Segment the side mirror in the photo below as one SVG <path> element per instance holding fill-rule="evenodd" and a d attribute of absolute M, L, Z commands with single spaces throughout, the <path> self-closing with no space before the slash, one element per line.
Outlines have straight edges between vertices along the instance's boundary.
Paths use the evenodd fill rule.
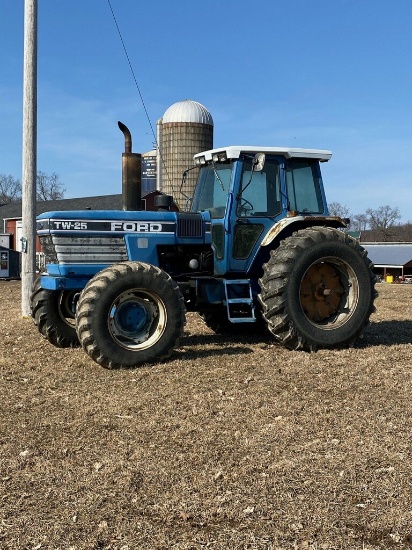
<path fill-rule="evenodd" d="M 257 153 L 254 158 L 253 163 L 253 170 L 257 172 L 263 170 L 265 162 L 265 154 L 263 153 Z"/>

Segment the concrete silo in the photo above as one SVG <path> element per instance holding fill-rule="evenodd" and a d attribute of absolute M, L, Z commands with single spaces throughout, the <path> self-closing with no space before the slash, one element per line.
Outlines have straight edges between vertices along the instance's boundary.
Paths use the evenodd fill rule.
<path fill-rule="evenodd" d="M 198 173 L 198 168 L 188 172 L 185 184 L 181 190 L 182 173 L 188 168 L 193 166 L 193 155 L 202 151 L 213 149 L 213 119 L 208 110 L 201 104 L 195 101 L 185 100 L 176 103 L 169 107 L 157 124 L 157 139 L 160 152 L 157 156 L 157 167 L 158 189 L 164 193 L 172 195 L 181 208 L 185 208 L 187 198 L 192 196 Z"/>

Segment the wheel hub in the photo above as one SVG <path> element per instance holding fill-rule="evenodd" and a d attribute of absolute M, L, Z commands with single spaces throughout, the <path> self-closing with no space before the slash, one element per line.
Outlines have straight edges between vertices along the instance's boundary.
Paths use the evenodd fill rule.
<path fill-rule="evenodd" d="M 121 305 L 116 313 L 115 321 L 121 331 L 131 335 L 141 332 L 147 326 L 151 324 L 154 316 L 150 308 L 142 306 L 140 303 L 126 303 Z"/>
<path fill-rule="evenodd" d="M 326 263 L 319 263 L 311 266 L 306 273 L 302 281 L 300 289 L 300 302 L 303 309 L 310 320 L 314 322 L 320 322 L 337 313 L 340 303 L 341 297 L 344 292 L 339 279 L 339 275 L 335 267 Z"/>
<path fill-rule="evenodd" d="M 109 315 L 109 329 L 114 339 L 121 345 L 130 349 L 134 349 L 141 345 L 145 345 L 153 339 L 157 339 L 162 332 L 165 324 L 160 320 L 159 315 L 163 320 L 163 313 L 160 315 L 159 304 L 150 294 L 136 289 L 122 293 L 113 303 Z"/>
<path fill-rule="evenodd" d="M 59 300 L 59 313 L 63 321 L 70 326 L 75 326 L 75 318 L 77 303 L 79 299 L 80 293 L 79 291 L 62 291 Z"/>

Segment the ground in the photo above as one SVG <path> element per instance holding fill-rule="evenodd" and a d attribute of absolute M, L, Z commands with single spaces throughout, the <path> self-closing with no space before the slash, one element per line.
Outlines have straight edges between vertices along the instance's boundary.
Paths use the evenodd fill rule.
<path fill-rule="evenodd" d="M 377 310 L 364 337 L 355 348 L 339 351 L 291 352 L 275 345 L 267 336 L 262 339 L 243 333 L 229 339 L 212 333 L 195 314 L 189 314 L 185 337 L 168 362 L 133 370 L 107 371 L 91 361 L 81 349 L 58 350 L 41 337 L 31 320 L 21 317 L 19 281 L 1 281 L 0 412 L 0 549 L 124 550 L 147 549 L 364 549 L 412 548 L 412 485 L 410 472 L 412 441 L 411 359 L 412 355 L 412 285 L 378 284 Z"/>

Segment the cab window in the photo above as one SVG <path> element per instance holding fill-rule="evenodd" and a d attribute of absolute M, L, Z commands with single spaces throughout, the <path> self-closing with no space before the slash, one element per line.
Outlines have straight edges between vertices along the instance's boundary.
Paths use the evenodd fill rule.
<path fill-rule="evenodd" d="M 212 164 L 202 167 L 199 175 L 191 210 L 196 212 L 204 210 L 208 210 L 213 218 L 220 218 L 224 217 L 226 208 L 231 179 L 232 167 L 232 163 L 220 164 Z"/>
<path fill-rule="evenodd" d="M 320 176 L 318 163 L 305 160 L 291 159 L 286 166 L 286 180 L 289 203 L 289 209 L 304 213 L 322 213 L 324 209 L 320 189 Z"/>
<path fill-rule="evenodd" d="M 241 185 L 241 193 L 238 200 L 237 207 L 237 215 L 240 217 L 270 217 L 275 216 L 280 213 L 282 209 L 281 204 L 279 166 L 277 161 L 269 159 L 266 160 L 263 170 L 258 172 L 253 172 L 251 179 L 252 160 L 246 159 L 243 165 Z"/>

